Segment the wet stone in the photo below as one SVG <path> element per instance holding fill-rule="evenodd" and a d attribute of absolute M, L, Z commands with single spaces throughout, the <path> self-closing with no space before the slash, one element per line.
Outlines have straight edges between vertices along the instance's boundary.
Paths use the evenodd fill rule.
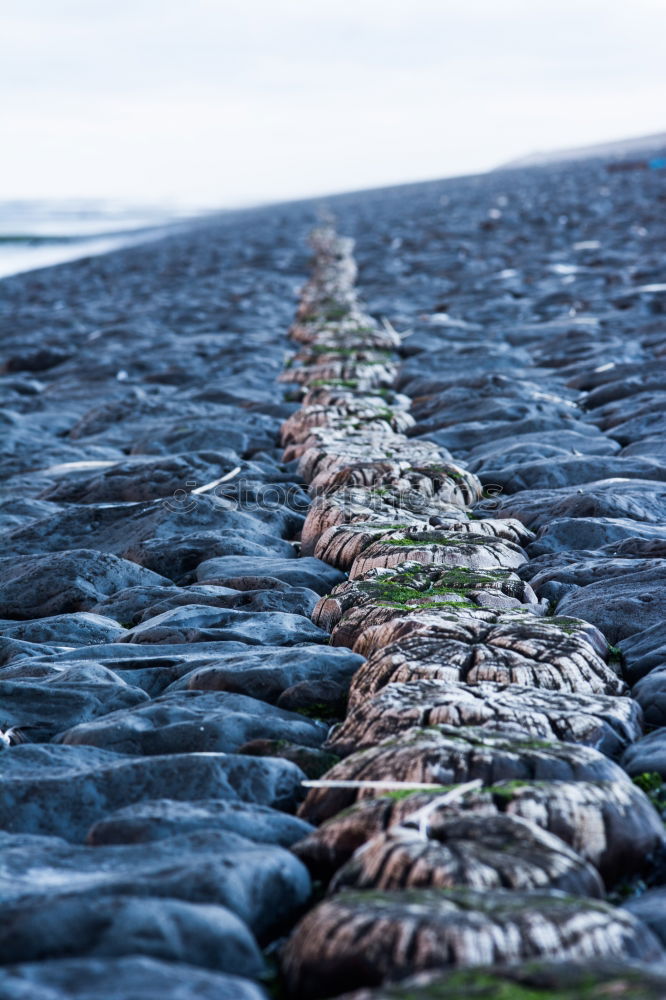
<path fill-rule="evenodd" d="M 116 844 L 146 843 L 201 830 L 229 831 L 250 840 L 287 847 L 311 833 L 311 826 L 296 817 L 269 807 L 232 800 L 211 798 L 186 801 L 171 799 L 147 800 L 119 809 L 93 824 L 86 837 L 86 843 L 94 846 Z"/>
<path fill-rule="evenodd" d="M 619 647 L 623 660 L 623 666 L 625 674 L 629 683 L 634 683 L 657 667 L 666 666 L 666 623 L 661 623 L 636 633 L 620 642 Z"/>
<path fill-rule="evenodd" d="M 635 898 L 629 900 L 624 904 L 624 908 L 648 927 L 662 943 L 662 945 L 666 945 L 666 912 L 665 908 L 666 898 L 666 889 L 660 887 L 647 890 Z"/>
<path fill-rule="evenodd" d="M 530 489 L 548 490 L 613 478 L 655 480 L 663 483 L 666 479 L 666 466 L 646 459 L 617 456 L 602 456 L 582 455 L 563 458 L 549 458 L 535 463 L 522 463 L 500 469 L 485 467 L 481 477 L 483 482 L 499 483 L 505 493 L 511 494 Z"/>
<path fill-rule="evenodd" d="M 297 702 L 280 705 L 288 710 L 297 711 L 304 705 L 303 696 L 311 704 L 307 690 L 298 694 L 295 689 L 300 689 L 301 685 L 333 683 L 347 692 L 352 676 L 364 661 L 362 657 L 343 648 L 304 644 L 292 647 L 266 646 L 259 648 L 237 644 L 234 650 L 211 657 L 207 665 L 197 665 L 170 686 L 169 690 L 194 690 L 227 691 L 250 696 L 272 703 L 280 701 L 284 692 L 291 691 Z"/>
<path fill-rule="evenodd" d="M 98 893 L 90 896 L 65 892 L 52 894 L 47 902 L 39 893 L 17 901 L 3 903 L 4 920 L 0 936 L 0 961 L 18 963 L 57 958 L 83 957 L 110 958 L 140 954 L 161 960 L 180 962 L 217 971 L 255 978 L 264 972 L 264 962 L 252 934 L 240 918 L 223 906 L 164 898 L 144 898 L 132 895 Z"/>
<path fill-rule="evenodd" d="M 239 916 L 260 938 L 297 914 L 310 895 L 310 882 L 305 868 L 289 851 L 277 846 L 256 843 L 229 831 L 201 830 L 153 842 L 148 850 L 144 845 L 78 846 L 53 838 L 1 833 L 0 893 L 4 906 L 38 894 L 47 898 L 75 889 L 76 895 L 93 899 L 103 892 L 137 897 L 177 899 L 191 903 L 209 903 L 226 907 Z"/>
<path fill-rule="evenodd" d="M 326 633 L 316 627 L 305 616 L 278 612 L 255 613 L 228 609 L 221 609 L 195 604 L 169 610 L 146 620 L 123 634 L 122 641 L 137 644 L 152 643 L 159 644 L 190 643 L 233 640 L 255 645 L 294 645 L 327 641 Z"/>
<path fill-rule="evenodd" d="M 659 728 L 649 733 L 626 750 L 621 760 L 622 765 L 629 775 L 635 776 L 647 773 L 656 773 L 666 779 L 666 730 Z"/>
<path fill-rule="evenodd" d="M 0 633 L 4 638 L 16 639 L 34 643 L 47 643 L 73 647 L 95 645 L 103 643 L 112 643 L 125 637 L 129 633 L 118 622 L 108 617 L 88 612 L 79 612 L 67 615 L 65 614 L 25 621 L 14 622 L 0 621 Z"/>
<path fill-rule="evenodd" d="M 278 760 L 216 753 L 173 754 L 146 758 L 130 757 L 94 747 L 59 745 L 18 745 L 2 752 L 2 769 L 0 773 L 0 828 L 12 832 L 61 836 L 76 842 L 83 839 L 91 825 L 108 813 L 133 802 L 163 797 L 192 801 L 202 798 L 221 797 L 280 808 L 292 809 L 301 797 L 302 772 L 292 763 Z"/>
<path fill-rule="evenodd" d="M 186 481 L 210 482 L 234 468 L 222 455 L 211 452 L 194 453 L 146 459 L 139 457 L 115 464 L 86 476 L 78 477 L 63 476 L 54 485 L 43 492 L 41 499 L 61 503 L 101 503 L 134 502 L 172 496 Z"/>
<path fill-rule="evenodd" d="M 320 748 L 293 743 L 286 740 L 260 738 L 250 741 L 238 748 L 237 753 L 260 757 L 273 757 L 294 763 L 308 779 L 318 779 L 328 771 L 340 759 L 336 754 Z"/>
<path fill-rule="evenodd" d="M 111 712 L 98 720 L 78 725 L 59 734 L 53 741 L 73 746 L 92 745 L 121 753 L 147 755 L 198 752 L 220 752 L 233 753 L 250 740 L 264 738 L 298 742 L 315 748 L 322 743 L 327 733 L 327 727 L 315 721 L 246 696 L 225 692 L 207 692 L 190 690 L 167 694 L 130 710 Z"/>
<path fill-rule="evenodd" d="M 297 587 L 305 587 L 319 594 L 325 593 L 342 580 L 344 576 L 337 570 L 318 559 L 307 557 L 298 560 L 280 559 L 269 557 L 244 558 L 232 555 L 203 561 L 197 569 L 197 578 L 201 581 L 214 581 L 224 586 L 235 587 L 236 583 L 244 578 L 254 578 L 263 577 L 276 579 Z M 242 586 L 237 589 L 247 589 Z"/>
<path fill-rule="evenodd" d="M 138 624 L 165 612 L 192 604 L 223 608 L 248 612 L 282 612 L 306 617 L 310 617 L 319 597 L 315 592 L 303 587 L 275 588 L 239 591 L 224 587 L 208 586 L 201 584 L 183 588 L 179 592 L 162 594 L 154 601 L 144 602 L 133 624 Z"/>
<path fill-rule="evenodd" d="M 32 656 L 27 661 L 19 660 L 14 667 L 0 668 L 0 728 L 18 727 L 32 741 L 48 740 L 63 729 L 120 710 L 131 709 L 147 702 L 148 696 L 141 688 L 126 682 L 112 671 L 101 665 L 84 661 L 74 661 L 64 665 L 59 669 Z"/>
<path fill-rule="evenodd" d="M 540 531 L 536 540 L 529 545 L 529 554 L 531 558 L 545 553 L 572 550 L 584 550 L 593 551 L 612 544 L 632 539 L 641 539 L 663 543 L 666 539 L 666 526 L 634 520 L 619 514 L 618 516 L 598 516 L 562 517 L 548 521 Z"/>
<path fill-rule="evenodd" d="M 125 559 L 90 549 L 74 549 L 66 552 L 32 557 L 5 559 L 1 566 L 3 578 L 0 588 L 0 613 L 3 617 L 27 620 L 88 610 L 105 597 L 132 586 L 169 584 L 164 578 Z"/>
<path fill-rule="evenodd" d="M 15 964 L 4 967 L 0 987 L 0 1000 L 88 1000 L 93 997 L 103 1000 L 126 1000 L 131 996 L 140 996 L 146 1000 L 189 1000 L 194 994 L 201 1000 L 264 1000 L 264 992 L 252 981 L 242 977 L 208 971 L 187 963 L 177 963 L 133 955 L 116 958 L 75 958 Z"/>
<path fill-rule="evenodd" d="M 666 559 L 614 558 L 602 552 L 597 558 L 592 556 L 576 558 L 575 554 L 553 553 L 534 560 L 529 569 L 529 577 L 531 585 L 540 596 L 556 604 L 565 597 L 576 592 L 579 588 L 607 581 L 632 573 L 661 570 L 666 573 Z M 527 568 L 520 572 L 527 576 Z"/>
<path fill-rule="evenodd" d="M 573 615 L 591 622 L 602 630 L 610 642 L 614 643 L 645 630 L 662 624 L 666 615 L 666 563 L 655 569 L 639 570 L 586 586 L 564 597 L 556 607 L 557 614 Z"/>
<path fill-rule="evenodd" d="M 138 563 L 145 546 L 151 540 L 154 548 L 168 539 L 176 541 L 190 535 L 221 534 L 222 539 L 240 538 L 285 552 L 283 538 L 298 528 L 303 518 L 282 505 L 251 503 L 252 511 L 244 511 L 237 499 L 204 495 L 179 495 L 173 499 L 138 502 L 130 505 L 122 504 L 80 505 L 68 507 L 57 513 L 5 534 L 2 540 L 11 551 L 28 555 L 82 548 L 113 554 Z M 124 585 L 143 582 L 165 583 L 145 576 Z"/>

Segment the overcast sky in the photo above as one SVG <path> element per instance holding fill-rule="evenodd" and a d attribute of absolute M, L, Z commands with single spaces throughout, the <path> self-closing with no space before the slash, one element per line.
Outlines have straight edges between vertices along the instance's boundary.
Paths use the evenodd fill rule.
<path fill-rule="evenodd" d="M 527 152 L 666 130 L 666 0 L 0 0 L 0 151 L 0 198 L 104 196 L 141 201 L 173 200 L 188 205 L 222 206 L 358 188 L 483 170 Z"/>

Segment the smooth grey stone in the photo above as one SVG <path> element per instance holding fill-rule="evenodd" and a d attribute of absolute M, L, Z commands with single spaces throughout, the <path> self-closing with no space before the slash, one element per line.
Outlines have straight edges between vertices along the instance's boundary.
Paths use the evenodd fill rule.
<path fill-rule="evenodd" d="M 656 772 L 666 779 L 666 729 L 662 728 L 650 733 L 627 749 L 621 759 L 622 766 L 631 777 L 645 773 Z"/>
<path fill-rule="evenodd" d="M 628 573 L 662 570 L 666 575 L 666 559 L 645 559 L 589 557 L 576 560 L 568 560 L 544 568 L 530 576 L 530 584 L 539 597 L 543 597 L 550 601 L 559 601 L 568 594 L 588 585 L 624 576 Z"/>
<path fill-rule="evenodd" d="M 160 961 L 142 956 L 123 956 L 119 958 L 73 958 L 11 965 L 4 968 L 0 981 L 0 1000 L 191 1000 L 195 997 L 199 1000 L 266 1000 L 265 992 L 253 982 L 244 978 L 200 969 L 189 964 Z"/>
<path fill-rule="evenodd" d="M 627 398 L 648 391 L 661 391 L 666 390 L 666 379 L 663 375 L 650 372 L 647 365 L 643 374 L 623 377 L 614 381 L 607 382 L 598 388 L 592 390 L 585 395 L 584 400 L 585 408 L 590 411 L 594 411 L 608 403 Z"/>
<path fill-rule="evenodd" d="M 651 538 L 629 537 L 602 546 L 597 552 L 603 557 L 638 559 L 659 559 L 666 558 L 666 538 Z"/>
<path fill-rule="evenodd" d="M 61 476 L 54 485 L 43 492 L 40 499 L 61 503 L 78 503 L 89 504 L 145 501 L 173 496 L 177 491 L 189 493 L 194 486 L 201 486 L 213 481 L 233 469 L 233 465 L 221 454 L 208 451 L 168 455 L 158 457 L 126 459 L 108 468 L 96 471 L 84 477 Z"/>
<path fill-rule="evenodd" d="M 89 660 L 100 664 L 113 671 L 115 675 L 129 684 L 145 691 L 152 697 L 162 694 L 165 688 L 199 667 L 218 661 L 220 657 L 249 654 L 250 650 L 246 643 L 226 641 L 208 643 L 163 645 L 137 644 L 103 644 L 98 646 L 56 650 L 48 647 L 31 647 L 38 651 L 40 661 L 61 669 L 74 660 Z M 2 643 L 12 641 L 0 639 L 0 660 L 2 657 Z M 273 654 L 281 647 L 274 647 Z M 19 651 L 15 651 L 15 656 L 20 656 Z M 12 655 L 7 651 L 4 656 Z"/>
<path fill-rule="evenodd" d="M 58 512 L 60 508 L 58 504 L 40 500 L 27 498 L 9 497 L 0 501 L 0 531 L 4 531 L 19 527 Z"/>
<path fill-rule="evenodd" d="M 556 607 L 556 613 L 581 618 L 597 626 L 612 644 L 627 637 L 663 622 L 666 617 L 666 569 L 661 566 L 655 569 L 640 570 L 585 586 L 563 598 Z"/>
<path fill-rule="evenodd" d="M 162 454 L 176 451 L 186 454 L 200 449 L 209 450 L 214 440 L 217 453 L 221 442 L 228 449 L 226 432 L 231 420 L 237 417 L 237 408 L 213 403 L 207 399 L 205 389 L 193 393 L 179 394 L 175 401 L 172 397 L 151 400 L 144 398 L 120 401 L 95 407 L 86 411 L 70 432 L 70 438 L 77 439 L 105 433 L 105 439 L 122 444 L 139 433 L 157 434 L 162 431 L 159 450 L 152 454 Z M 261 438 L 274 439 L 279 429 L 278 422 L 265 414 L 246 410 L 243 415 L 244 432 L 252 432 Z M 165 409 L 172 413 L 173 419 L 165 420 Z M 193 445 L 193 440 L 198 437 L 202 440 L 199 446 Z"/>
<path fill-rule="evenodd" d="M 68 727 L 123 709 L 129 709 L 148 701 L 148 695 L 138 687 L 127 683 L 106 667 L 90 662 L 76 662 L 59 669 L 31 658 L 0 670 L 0 728 L 19 727 L 32 742 L 39 735 L 43 738 L 48 738 Z"/>
<path fill-rule="evenodd" d="M 196 604 L 173 609 L 141 623 L 124 634 L 122 641 L 133 643 L 159 643 L 200 642 L 220 640 L 238 640 L 253 645 L 294 645 L 310 642 L 328 642 L 328 634 L 311 623 L 309 619 L 302 616 L 277 612 L 255 613 L 209 607 Z"/>
<path fill-rule="evenodd" d="M 584 390 L 589 394 L 599 387 L 612 385 L 619 381 L 633 376 L 644 377 L 655 369 L 644 361 L 626 363 L 622 362 L 611 361 L 604 365 L 589 370 L 576 377 L 569 379 L 567 385 Z"/>
<path fill-rule="evenodd" d="M 235 581 L 243 578 L 270 577 L 296 586 L 309 588 L 319 594 L 323 594 L 345 579 L 344 574 L 320 560 L 313 557 L 304 557 L 293 561 L 275 558 L 246 558 L 230 556 L 203 561 L 199 566 L 196 574 L 199 581 L 214 581 L 224 585 L 233 587 Z"/>
<path fill-rule="evenodd" d="M 634 538 L 666 540 L 666 526 L 642 523 L 620 518 L 561 518 L 546 524 L 539 533 L 537 539 L 526 547 L 528 554 L 531 558 L 549 552 L 580 549 L 595 550 L 614 542 Z"/>
<path fill-rule="evenodd" d="M 666 945 L 666 887 L 649 888 L 639 896 L 630 899 L 623 903 L 623 907 L 648 927 L 662 943 Z"/>
<path fill-rule="evenodd" d="M 153 603 L 182 592 L 182 589 L 168 582 L 164 585 L 142 586 L 126 588 L 102 600 L 90 610 L 97 614 L 106 615 L 114 618 L 128 628 L 137 623 L 144 609 Z"/>
<path fill-rule="evenodd" d="M 477 398 L 495 400 L 518 400 L 524 402 L 543 402 L 546 391 L 550 400 L 573 404 L 580 394 L 557 383 L 552 378 L 545 381 L 525 380 L 497 373 L 485 373 L 476 371 L 473 375 L 462 377 L 459 382 L 436 394 L 414 400 L 412 411 L 420 419 L 452 407 L 461 407 L 461 416 L 469 416 L 468 402 L 471 388 Z M 431 327 L 423 333 L 416 330 L 401 343 L 401 354 L 422 353 L 429 350 L 428 346 L 421 347 L 433 334 L 437 337 L 435 329 Z M 449 335 L 440 330 L 437 349 L 442 350 L 442 338 L 450 345 Z M 471 341 L 468 337 L 465 341 L 458 341 L 458 345 L 469 352 Z M 482 334 L 475 342 L 484 344 L 485 338 Z M 501 351 L 506 353 L 506 344 L 497 344 Z"/>
<path fill-rule="evenodd" d="M 133 709 L 111 712 L 100 719 L 75 725 L 55 737 L 54 742 L 72 745 L 92 745 L 121 753 L 146 755 L 197 752 L 234 752 L 247 742 L 260 738 L 278 739 L 314 747 L 321 746 L 329 728 L 321 723 L 243 695 L 229 693 L 188 690 L 168 694 Z"/>
<path fill-rule="evenodd" d="M 653 669 L 639 680 L 632 689 L 632 696 L 641 707 L 646 726 L 662 728 L 666 725 L 666 650 L 662 654 L 662 665 Z"/>
<path fill-rule="evenodd" d="M 219 797 L 289 809 L 300 799 L 303 774 L 293 763 L 277 759 L 218 753 L 196 753 L 140 758 L 127 756 L 88 746 L 21 744 L 1 752 L 0 787 L 0 829 L 16 832 L 55 835 L 76 842 L 83 839 L 91 825 L 111 811 L 146 799 L 167 798 L 189 801 Z"/>
<path fill-rule="evenodd" d="M 87 460 L 117 461 L 122 459 L 122 453 L 115 448 L 90 444 L 74 446 L 60 439 L 45 434 L 43 430 L 26 426 L 22 420 L 11 428 L 7 427 L 3 428 L 3 453 L 0 462 L 0 469 L 4 478 L 28 472 L 32 476 L 36 472 L 54 465 L 76 461 Z"/>
<path fill-rule="evenodd" d="M 68 655 L 73 651 L 68 647 L 63 647 L 53 646 L 29 642 L 22 640 L 0 637 L 0 667 L 4 666 L 16 660 L 36 657 L 41 658 L 47 655 L 56 655 L 64 649 Z"/>
<path fill-rule="evenodd" d="M 571 455 L 610 455 L 618 452 L 620 447 L 618 443 L 602 434 L 594 426 L 590 426 L 585 432 L 560 429 L 556 431 L 550 431 L 512 435 L 486 443 L 482 443 L 470 451 L 468 458 L 468 467 L 473 471 L 477 471 L 477 466 L 486 465 L 497 456 L 509 456 L 522 449 L 546 446 L 564 450 Z"/>
<path fill-rule="evenodd" d="M 214 690 L 235 692 L 253 696 L 267 702 L 276 702 L 285 691 L 300 683 L 331 680 L 348 689 L 352 676 L 364 662 L 364 658 L 343 647 L 303 645 L 296 647 L 262 647 L 258 649 L 248 647 L 240 652 L 229 651 L 211 662 L 193 669 L 169 687 L 168 691 L 186 690 Z"/>
<path fill-rule="evenodd" d="M 222 799 L 203 799 L 193 802 L 177 801 L 170 799 L 157 799 L 137 803 L 118 810 L 93 824 L 86 837 L 86 843 L 92 845 L 144 843 L 201 830 L 227 830 L 253 841 L 288 847 L 313 832 L 314 828 L 303 820 L 269 807 Z"/>
<path fill-rule="evenodd" d="M 71 646 L 92 645 L 117 641 L 127 634 L 127 630 L 116 621 L 110 618 L 88 612 L 80 612 L 17 622 L 0 621 L 0 636 L 36 643 L 46 643 Z"/>
<path fill-rule="evenodd" d="M 502 468 L 486 467 L 479 473 L 482 483 L 491 482 L 501 485 L 504 491 L 510 494 L 529 489 L 558 489 L 562 487 L 589 483 L 612 478 L 626 478 L 666 482 L 666 466 L 646 459 L 617 456 L 598 456 L 582 455 L 574 456 L 545 458 L 541 461 L 517 464 Z M 666 499 L 666 488 L 661 491 Z"/>
<path fill-rule="evenodd" d="M 36 837 L 0 833 L 0 899 L 3 904 L 16 902 L 39 893 L 48 908 L 48 897 L 70 891 L 94 899 L 103 892 L 140 897 L 177 899 L 192 903 L 210 903 L 227 907 L 249 926 L 256 935 L 263 936 L 293 918 L 310 896 L 310 880 L 304 865 L 285 848 L 256 843 L 229 831 L 200 830 L 143 845 L 82 846 L 70 844 L 56 837 Z"/>
<path fill-rule="evenodd" d="M 165 898 L 142 898 L 131 895 L 110 895 L 103 893 L 88 897 L 66 892 L 50 896 L 47 902 L 38 891 L 34 896 L 3 906 L 3 923 L 0 929 L 0 961 L 17 963 L 56 958 L 89 957 L 110 958 L 137 954 L 172 962 L 184 961 L 199 967 L 255 978 L 264 973 L 265 965 L 256 942 L 248 928 L 238 916 L 225 907 Z"/>
<path fill-rule="evenodd" d="M 128 684 L 135 686 L 147 693 L 150 698 L 155 698 L 165 693 L 166 689 L 202 666 L 212 661 L 215 657 L 207 656 L 201 657 L 179 657 L 168 663 L 168 657 L 162 665 L 157 661 L 156 665 L 133 669 L 114 668 L 114 673 Z M 140 648 L 147 649 L 152 647 L 145 645 Z M 233 642 L 228 645 L 241 645 Z"/>
<path fill-rule="evenodd" d="M 468 468 L 489 484 L 495 482 L 502 475 L 511 475 L 514 470 L 526 465 L 541 463 L 545 460 L 556 461 L 570 457 L 572 453 L 565 448 L 550 444 L 542 444 L 534 443 L 522 445 L 516 444 L 510 449 L 506 449 L 498 454 L 491 455 L 484 460 L 469 461 L 469 456 L 466 463 Z"/>
<path fill-rule="evenodd" d="M 550 490 L 534 489 L 503 495 L 501 484 L 485 485 L 485 494 L 493 493 L 493 498 L 475 504 L 474 510 L 483 516 L 498 517 L 516 517 L 533 530 L 547 526 L 551 521 L 566 518 L 601 518 L 630 519 L 639 522 L 662 524 L 666 518 L 666 485 L 644 480 L 632 480 L 610 479 Z"/>
<path fill-rule="evenodd" d="M 620 454 L 623 456 L 635 456 L 644 457 L 661 463 L 666 465 L 666 439 L 663 434 L 659 436 L 643 438 L 637 441 L 623 447 Z"/>
<path fill-rule="evenodd" d="M 403 365 L 395 382 L 393 388 L 413 398 L 437 394 L 468 381 L 476 381 L 479 375 L 479 364 L 474 364 L 469 357 L 455 358 L 450 350 L 444 364 L 440 364 L 439 370 L 433 370 L 433 359 L 413 356 Z M 497 356 L 484 358 L 483 375 L 489 375 L 522 378 L 528 378 L 534 374 L 534 370 L 525 366 L 516 367 L 516 361 L 507 355 L 505 351 Z M 491 350 L 486 341 L 483 352 Z"/>
<path fill-rule="evenodd" d="M 650 413 L 659 412 L 666 407 L 666 390 L 645 390 L 625 399 L 610 401 L 603 405 L 591 409 L 589 413 L 590 420 L 603 431 L 612 435 L 613 427 L 630 419 L 640 417 Z"/>
<path fill-rule="evenodd" d="M 305 587 L 274 588 L 243 591 L 237 591 L 230 588 L 202 585 L 195 585 L 173 596 L 168 596 L 146 607 L 138 617 L 141 622 L 174 608 L 193 604 L 253 612 L 284 612 L 306 617 L 310 617 L 319 599 L 319 595 Z"/>
<path fill-rule="evenodd" d="M 195 578 L 195 571 L 201 562 L 213 556 L 241 556 L 257 558 L 274 556 L 293 557 L 293 548 L 287 541 L 255 531 L 252 537 L 246 537 L 243 532 L 230 529 L 223 529 L 218 531 L 207 531 L 189 534 L 167 539 L 146 539 L 126 553 L 133 560 L 180 585 L 191 583 Z"/>
<path fill-rule="evenodd" d="M 72 659 L 95 659 L 112 669 L 121 668 L 130 670 L 148 667 L 172 666 L 183 660 L 188 659 L 195 663 L 202 663 L 228 653 L 242 653 L 246 651 L 246 646 L 243 642 L 224 641 L 218 642 L 199 643 L 194 650 L 190 643 L 176 643 L 153 649 L 146 645 L 125 643 L 115 643 L 103 644 L 93 647 L 83 647 L 73 650 L 67 649 L 54 652 L 50 657 L 55 663 L 63 663 Z"/>
<path fill-rule="evenodd" d="M 573 412 L 570 404 L 559 405 L 552 402 L 547 409 L 541 404 L 522 399 L 508 398 L 496 398 L 486 399 L 476 397 L 474 409 L 475 422 L 487 422 L 491 424 L 503 421 L 521 421 L 548 412 L 559 414 Z M 426 418 L 418 412 L 416 425 L 410 432 L 411 436 L 423 437 L 443 428 L 453 430 L 468 420 L 470 415 L 468 399 L 452 405 L 443 401 L 441 406 L 436 406 L 436 399 L 431 399 L 427 402 L 430 415 Z"/>
<path fill-rule="evenodd" d="M 174 607 L 194 604 L 233 608 L 249 606 L 249 610 L 283 610 L 295 613 L 310 613 L 296 610 L 287 606 L 292 601 L 298 607 L 307 608 L 312 600 L 316 602 L 319 596 L 304 588 L 293 588 L 276 580 L 274 586 L 257 591 L 243 592 L 227 587 L 203 584 L 193 584 L 186 587 L 143 587 L 128 588 L 102 601 L 92 609 L 98 614 L 109 615 L 129 627 Z M 281 599 L 285 606 L 277 606 Z M 268 607 L 273 602 L 277 603 L 275 607 Z"/>
<path fill-rule="evenodd" d="M 470 421 L 461 423 L 449 428 L 439 430 L 426 434 L 429 440 L 448 449 L 454 453 L 458 450 L 470 450 L 486 441 L 504 438 L 510 434 L 520 435 L 526 433 L 549 432 L 561 428 L 565 430 L 578 430 L 577 423 L 569 414 L 547 413 L 536 415 L 512 423 L 507 421 Z"/>
<path fill-rule="evenodd" d="M 619 644 L 623 659 L 626 677 L 629 683 L 634 683 L 651 671 L 666 664 L 666 622 L 662 622 L 622 640 Z"/>
<path fill-rule="evenodd" d="M 156 544 L 161 541 L 200 533 L 229 531 L 260 544 L 276 543 L 300 525 L 301 517 L 284 507 L 254 505 L 251 513 L 237 509 L 238 504 L 233 501 L 208 495 L 179 494 L 167 500 L 144 501 L 132 504 L 111 504 L 71 506 L 56 514 L 3 534 L 2 543 L 8 550 L 26 555 L 67 550 L 79 547 L 117 555 L 138 563 L 145 543 L 150 540 Z M 125 587 L 144 583 L 171 582 L 146 578 L 126 581 Z"/>
<path fill-rule="evenodd" d="M 197 450 L 209 447 L 214 433 L 220 445 L 232 450 L 241 456 L 245 456 L 251 449 L 251 438 L 239 424 L 233 425 L 227 422 L 203 419 L 194 424 L 188 420 L 188 433 L 182 433 L 183 420 L 177 420 L 168 422 L 156 421 L 149 427 L 137 433 L 131 444 L 131 453 L 135 455 L 147 454 L 151 455 L 160 454 L 167 455 L 177 448 L 184 451 L 190 448 Z M 254 439 L 253 443 L 259 446 L 270 438 L 259 437 Z"/>
<path fill-rule="evenodd" d="M 666 414 L 662 407 L 658 410 L 634 417 L 613 426 L 611 435 L 623 445 L 627 445 L 637 440 L 666 434 Z"/>
<path fill-rule="evenodd" d="M 88 610 L 105 597 L 131 586 L 162 585 L 169 583 L 164 578 L 127 560 L 91 549 L 73 549 L 70 551 L 22 558 L 14 557 L 3 560 L 0 564 L 2 579 L 0 586 L 0 617 L 27 620 Z"/>

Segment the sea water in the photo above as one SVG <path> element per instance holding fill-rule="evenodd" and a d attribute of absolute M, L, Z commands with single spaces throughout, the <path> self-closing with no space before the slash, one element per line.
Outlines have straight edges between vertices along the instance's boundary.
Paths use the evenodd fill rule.
<path fill-rule="evenodd" d="M 136 206 L 113 201 L 91 200 L 81 201 L 17 200 L 0 202 L 0 277 L 6 276 L 110 251 L 120 247 L 157 238 L 176 222 L 200 213 L 188 212 L 169 206 Z"/>

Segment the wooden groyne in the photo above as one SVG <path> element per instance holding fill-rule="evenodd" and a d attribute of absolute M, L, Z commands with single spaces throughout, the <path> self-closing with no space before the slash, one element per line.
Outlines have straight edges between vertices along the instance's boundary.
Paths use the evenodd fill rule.
<path fill-rule="evenodd" d="M 327 747 L 343 759 L 311 785 L 298 814 L 319 829 L 292 849 L 327 888 L 325 897 L 298 925 L 284 950 L 283 971 L 289 998 L 310 1000 L 402 980 L 431 969 L 431 979 L 371 996 L 422 997 L 449 996 L 442 974 L 472 967 L 492 967 L 499 985 L 504 967 L 535 959 L 577 965 L 657 961 L 662 947 L 649 930 L 626 911 L 603 901 L 618 881 L 645 873 L 664 838 L 663 824 L 647 798 L 616 761 L 642 733 L 642 710 L 629 696 L 602 632 L 581 618 L 554 614 L 518 571 L 529 562 L 524 547 L 536 537 L 518 518 L 475 515 L 485 491 L 479 479 L 434 442 L 410 437 L 410 400 L 395 390 L 400 338 L 369 315 L 356 293 L 352 242 L 326 227 L 313 233 L 314 273 L 304 289 L 292 336 L 299 347 L 282 379 L 303 386 L 302 406 L 281 429 L 286 458 L 295 459 L 313 498 L 302 532 L 303 549 L 347 573 L 349 578 L 320 599 L 312 620 L 331 633 L 331 645 L 348 647 L 367 658 L 352 679 L 346 718 L 329 736 Z"/>

